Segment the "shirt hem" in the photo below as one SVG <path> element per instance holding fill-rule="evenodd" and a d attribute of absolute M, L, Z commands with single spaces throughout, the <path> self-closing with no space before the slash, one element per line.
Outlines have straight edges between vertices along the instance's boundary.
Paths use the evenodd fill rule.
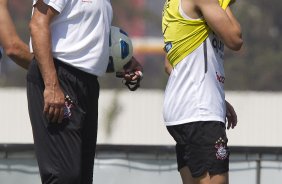
<path fill-rule="evenodd" d="M 58 12 L 61 13 L 63 9 L 63 7 L 61 7 L 54 3 L 49 0 L 44 0 L 43 2 L 49 6 L 53 8 Z"/>
<path fill-rule="evenodd" d="M 210 117 L 194 118 L 189 118 L 177 121 L 171 121 L 169 122 L 165 121 L 165 125 L 167 126 L 171 126 L 183 124 L 194 122 L 201 121 L 218 121 L 224 123 L 225 123 L 225 119 L 221 118 L 222 117 L 212 116 L 208 116 Z"/>

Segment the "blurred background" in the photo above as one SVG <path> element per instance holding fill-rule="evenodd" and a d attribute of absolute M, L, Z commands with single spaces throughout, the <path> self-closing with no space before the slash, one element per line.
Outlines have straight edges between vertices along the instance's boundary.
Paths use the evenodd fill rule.
<path fill-rule="evenodd" d="M 249 0 L 247 1 L 239 0 L 232 8 L 236 16 L 240 22 L 243 30 L 244 46 L 239 52 L 233 52 L 226 50 L 225 64 L 226 76 L 226 90 L 237 90 L 274 91 L 278 91 L 282 90 L 282 86 L 280 82 L 282 79 L 282 72 L 279 71 L 282 66 L 281 58 L 282 36 L 281 38 L 282 22 L 280 18 L 281 1 L 267 0 Z M 161 20 L 161 16 L 164 0 L 156 0 L 152 1 L 146 0 L 112 0 L 114 15 L 113 24 L 125 29 L 135 42 L 135 54 L 144 67 L 145 75 L 145 79 L 142 84 L 142 88 L 147 89 L 164 89 L 167 77 L 164 73 L 163 64 L 164 57 L 162 49 Z M 18 31 L 22 39 L 28 43 L 29 39 L 29 31 L 27 26 L 31 15 L 31 0 L 9 0 L 10 10 Z M 1 74 L 0 83 L 1 87 L 17 86 L 25 87 L 25 71 L 18 67 L 12 62 L 7 61 L 1 64 Z M 117 81 L 113 80 L 109 74 L 100 80 L 103 88 L 121 88 L 124 87 L 116 83 Z"/>
<path fill-rule="evenodd" d="M 101 86 L 98 144 L 94 177 L 94 182 L 107 184 L 122 183 L 181 183 L 176 167 L 176 163 L 172 138 L 168 134 L 162 120 L 162 108 L 163 94 L 168 76 L 164 73 L 164 61 L 163 42 L 161 32 L 161 17 L 164 0 L 112 0 L 114 14 L 113 25 L 118 26 L 125 30 L 133 40 L 134 54 L 144 68 L 144 77 L 140 89 L 136 92 L 129 92 L 120 79 L 115 78 L 115 74 L 107 74 L 99 79 Z M 229 141 L 231 148 L 230 183 L 263 184 L 268 184 L 270 179 L 272 184 L 281 183 L 279 177 L 282 173 L 282 122 L 281 118 L 282 100 L 282 37 L 282 22 L 280 16 L 282 2 L 273 0 L 238 0 L 232 8 L 235 15 L 240 21 L 243 32 L 244 46 L 238 53 L 226 49 L 225 64 L 226 80 L 225 84 L 226 98 L 234 107 L 238 115 L 239 123 L 236 129 L 228 131 Z M 34 155 L 32 134 L 29 121 L 25 91 L 26 80 L 25 82 L 26 71 L 13 63 L 9 58 L 5 57 L 4 62 L 0 63 L 0 183 L 9 184 L 18 183 L 19 179 L 25 178 L 26 183 L 40 183 L 36 161 Z M 31 14 L 31 0 L 9 0 L 10 11 L 20 37 L 27 43 L 29 42 L 29 32 L 28 25 Z"/>

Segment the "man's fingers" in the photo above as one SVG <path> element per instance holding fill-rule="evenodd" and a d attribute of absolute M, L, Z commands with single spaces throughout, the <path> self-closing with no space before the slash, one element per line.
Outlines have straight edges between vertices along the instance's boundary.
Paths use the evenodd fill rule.
<path fill-rule="evenodd" d="M 137 78 L 133 80 L 142 79 L 143 77 L 143 75 L 142 71 L 139 70 L 134 72 L 136 77 Z"/>
<path fill-rule="evenodd" d="M 237 119 L 237 115 L 236 118 L 233 123 L 232 126 L 232 128 L 236 128 L 234 127 L 237 126 L 237 121 L 238 123 Z"/>
<path fill-rule="evenodd" d="M 231 123 L 228 118 L 228 124 L 227 129 L 230 129 L 231 125 Z"/>
<path fill-rule="evenodd" d="M 235 114 L 234 117 L 234 126 L 235 124 L 234 128 L 236 126 L 238 121 L 237 116 L 237 114 Z"/>
<path fill-rule="evenodd" d="M 47 116 L 49 111 L 49 105 L 48 104 L 44 104 L 43 114 Z"/>
<path fill-rule="evenodd" d="M 130 81 L 134 81 L 140 79 L 144 78 L 143 77 L 143 75 L 142 71 L 138 71 L 140 70 L 133 72 L 125 74 L 124 77 L 125 80 Z"/>
<path fill-rule="evenodd" d="M 229 116 L 231 117 L 227 117 L 228 124 L 227 129 L 233 128 L 231 129 L 235 128 L 236 124 L 237 126 L 237 118 L 234 116 Z"/>
<path fill-rule="evenodd" d="M 232 105 L 227 102 L 226 101 L 227 106 L 227 110 L 226 114 L 227 122 L 228 120 L 227 129 L 233 128 L 232 129 L 237 125 L 237 115 Z"/>
<path fill-rule="evenodd" d="M 46 116 L 48 120 L 49 121 L 55 123 L 61 123 L 63 119 L 64 113 L 64 107 L 52 105 L 45 105 L 44 108 L 43 112 Z"/>
<path fill-rule="evenodd" d="M 231 121 L 231 128 L 233 129 L 237 124 L 237 115 L 232 107 L 232 112 L 231 110 L 232 114 L 231 118 L 232 116 Z"/>
<path fill-rule="evenodd" d="M 51 105 L 49 105 L 49 108 L 46 115 L 49 121 L 51 121 L 53 119 L 54 115 L 55 107 Z"/>
<path fill-rule="evenodd" d="M 60 113 L 60 109 L 61 108 L 58 107 L 54 108 L 54 110 L 53 117 L 49 119 L 51 119 L 51 122 L 56 123 L 57 123 L 59 118 Z"/>
<path fill-rule="evenodd" d="M 60 108 L 59 118 L 58 119 L 58 123 L 62 123 L 64 116 L 64 107 Z"/>

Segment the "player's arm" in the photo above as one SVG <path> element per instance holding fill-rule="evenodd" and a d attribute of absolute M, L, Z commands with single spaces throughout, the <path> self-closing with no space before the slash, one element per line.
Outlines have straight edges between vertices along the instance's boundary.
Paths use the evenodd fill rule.
<path fill-rule="evenodd" d="M 222 9 L 218 2 L 218 0 L 193 0 L 194 3 L 196 8 L 200 11 L 209 26 L 221 39 L 227 47 L 233 50 L 239 50 L 243 44 L 242 35 L 241 29 L 239 24 L 235 17 L 233 15 L 230 8 L 228 6 L 226 10 Z"/>
<path fill-rule="evenodd" d="M 227 129 L 233 128 L 232 129 L 237 125 L 237 115 L 232 105 L 227 101 L 225 101 L 226 103 L 226 113 L 227 125 Z"/>
<path fill-rule="evenodd" d="M 27 69 L 33 57 L 34 56 L 30 53 L 28 45 L 23 42 L 19 37 L 17 33 L 14 25 L 8 11 L 7 4 L 7 0 L 0 0 L 0 45 L 2 45 L 6 54 L 17 64 L 22 67 L 26 69 Z"/>
<path fill-rule="evenodd" d="M 38 0 L 34 7 L 34 11 L 30 22 L 30 26 L 32 42 L 33 49 L 35 57 L 38 63 L 39 68 L 44 81 L 45 86 L 44 95 L 44 113 L 46 114 L 50 121 L 55 122 L 61 122 L 63 117 L 64 98 L 64 94 L 60 87 L 55 68 L 52 54 L 51 43 L 51 32 L 49 27 L 52 20 L 58 13 L 58 12 L 49 6 L 44 3 L 43 0 Z"/>
<path fill-rule="evenodd" d="M 167 58 L 167 55 L 165 58 L 165 71 L 169 76 L 173 68 L 169 62 Z"/>

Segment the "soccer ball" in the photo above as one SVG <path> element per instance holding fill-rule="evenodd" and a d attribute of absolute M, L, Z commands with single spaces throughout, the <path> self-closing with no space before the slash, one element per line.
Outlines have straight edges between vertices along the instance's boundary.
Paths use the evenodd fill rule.
<path fill-rule="evenodd" d="M 124 65 L 129 62 L 132 57 L 133 53 L 133 49 L 132 42 L 127 33 L 120 28 L 119 27 L 111 26 L 110 41 L 110 55 L 109 62 L 107 70 L 107 72 L 114 72 L 122 70 Z"/>

